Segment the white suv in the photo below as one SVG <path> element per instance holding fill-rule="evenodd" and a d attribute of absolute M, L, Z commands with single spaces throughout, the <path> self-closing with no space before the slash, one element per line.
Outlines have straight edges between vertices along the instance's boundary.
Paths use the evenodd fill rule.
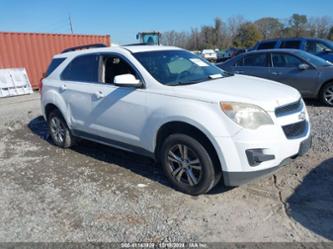
<path fill-rule="evenodd" d="M 49 132 L 56 145 L 65 148 L 70 147 L 77 137 L 94 141 L 148 156 L 161 163 L 167 177 L 178 190 L 195 195 L 208 192 L 223 177 L 224 184 L 228 186 L 238 186 L 260 176 L 271 173 L 289 159 L 305 153 L 311 145 L 310 126 L 308 115 L 303 101 L 298 91 L 290 87 L 263 79 L 227 73 L 188 51 L 173 47 L 153 46 L 125 46 L 123 47 L 93 48 L 59 54 L 54 57 L 42 82 L 41 99 L 43 113 L 49 127 Z"/>

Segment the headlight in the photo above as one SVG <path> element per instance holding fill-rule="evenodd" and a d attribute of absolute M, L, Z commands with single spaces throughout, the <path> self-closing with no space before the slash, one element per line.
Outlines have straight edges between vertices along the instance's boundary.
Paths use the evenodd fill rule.
<path fill-rule="evenodd" d="M 273 122 L 271 118 L 267 112 L 258 106 L 250 104 L 233 102 L 220 102 L 220 104 L 221 108 L 226 115 L 232 120 L 236 123 L 244 128 L 251 129 L 256 129 L 261 126 L 265 125 L 269 125 L 273 124 Z"/>

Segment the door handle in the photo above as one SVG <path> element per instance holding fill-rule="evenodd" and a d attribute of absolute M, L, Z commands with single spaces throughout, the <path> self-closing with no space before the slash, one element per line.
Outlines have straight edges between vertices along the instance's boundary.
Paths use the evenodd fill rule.
<path fill-rule="evenodd" d="M 283 73 L 277 72 L 272 72 L 273 75 L 278 76 L 282 74 Z"/>
<path fill-rule="evenodd" d="M 100 99 L 104 97 L 104 95 L 102 91 L 98 91 L 95 93 L 95 97 L 98 99 Z"/>
<path fill-rule="evenodd" d="M 245 72 L 243 71 L 235 71 L 236 74 L 243 74 Z"/>
<path fill-rule="evenodd" d="M 63 91 L 67 90 L 67 87 L 64 83 L 60 88 L 61 91 Z"/>

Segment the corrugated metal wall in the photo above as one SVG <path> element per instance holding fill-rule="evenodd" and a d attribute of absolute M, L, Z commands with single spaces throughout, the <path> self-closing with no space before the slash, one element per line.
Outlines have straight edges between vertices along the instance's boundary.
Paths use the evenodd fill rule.
<path fill-rule="evenodd" d="M 111 41 L 109 35 L 91 35 L 59 34 L 37 33 L 0 32 L 0 68 L 15 68 L 22 67 L 26 68 L 30 81 L 34 89 L 38 88 L 38 85 L 44 71 L 46 71 L 52 57 L 66 48 L 76 46 L 98 43 L 102 43 L 110 47 Z"/>

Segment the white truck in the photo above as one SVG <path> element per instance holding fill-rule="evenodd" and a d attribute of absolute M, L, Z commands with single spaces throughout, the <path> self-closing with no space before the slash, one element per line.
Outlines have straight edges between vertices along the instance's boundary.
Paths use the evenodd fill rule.
<path fill-rule="evenodd" d="M 148 156 L 159 162 L 171 183 L 180 191 L 194 195 L 206 193 L 216 185 L 222 176 L 225 186 L 237 186 L 274 171 L 286 163 L 287 159 L 303 155 L 311 147 L 310 124 L 305 105 L 299 92 L 293 88 L 271 81 L 253 77 L 229 74 L 188 51 L 174 47 L 154 46 L 145 45 L 101 48 L 88 47 L 77 51 L 69 51 L 55 55 L 41 84 L 41 100 L 42 110 L 54 144 L 63 148 L 68 148 L 79 138 L 86 139 Z"/>

